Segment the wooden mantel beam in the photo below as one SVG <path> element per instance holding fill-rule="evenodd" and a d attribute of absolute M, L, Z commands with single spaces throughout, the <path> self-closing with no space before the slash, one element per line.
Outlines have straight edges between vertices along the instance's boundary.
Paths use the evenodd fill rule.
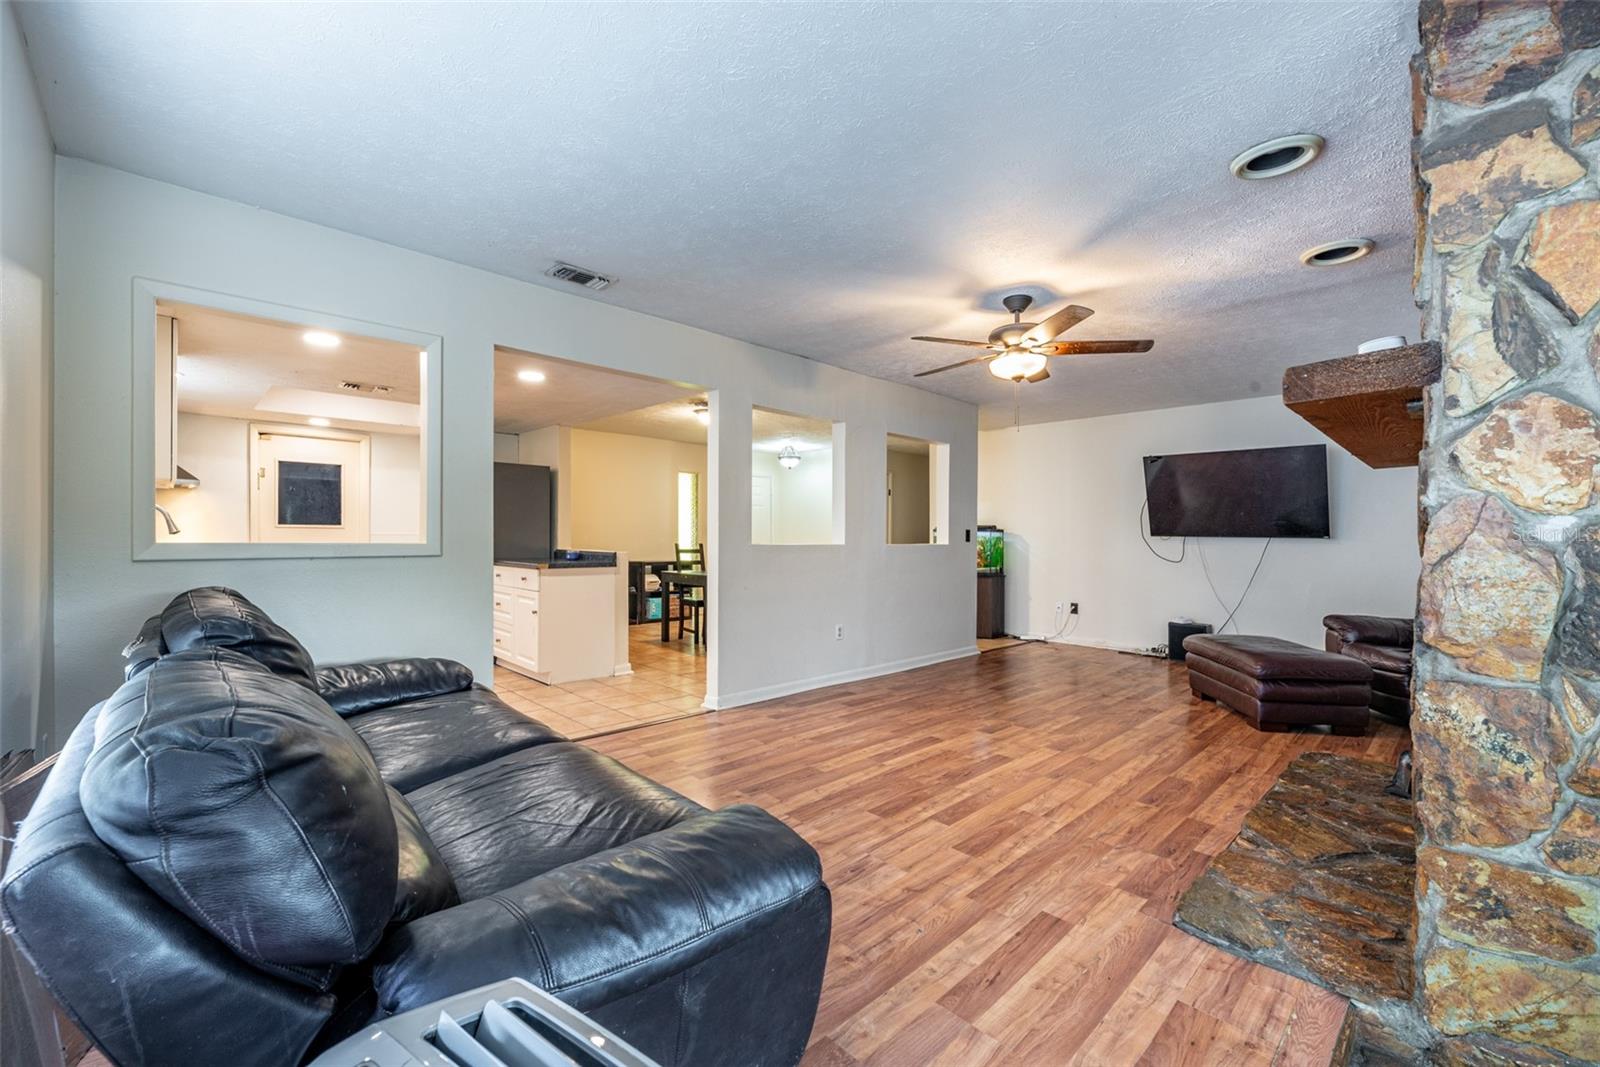
<path fill-rule="evenodd" d="M 1424 426 L 1421 407 L 1424 390 L 1440 378 L 1441 354 L 1436 341 L 1293 366 L 1284 372 L 1282 394 L 1285 405 L 1372 468 L 1416 466 L 1423 443 Z"/>

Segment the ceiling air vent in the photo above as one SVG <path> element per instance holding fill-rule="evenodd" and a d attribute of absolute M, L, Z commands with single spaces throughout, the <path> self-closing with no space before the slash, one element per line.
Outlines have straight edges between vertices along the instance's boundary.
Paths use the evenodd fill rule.
<path fill-rule="evenodd" d="M 550 277 L 566 281 L 595 290 L 601 290 L 613 283 L 614 279 L 590 270 L 557 260 L 545 273 Z"/>

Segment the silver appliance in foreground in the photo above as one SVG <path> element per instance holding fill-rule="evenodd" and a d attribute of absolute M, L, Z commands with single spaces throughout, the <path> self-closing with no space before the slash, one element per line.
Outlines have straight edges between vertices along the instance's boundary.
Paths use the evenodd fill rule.
<path fill-rule="evenodd" d="M 388 1018 L 335 1045 L 314 1060 L 311 1067 L 656 1067 L 660 1066 L 576 1010 L 522 979 L 508 979 Z"/>

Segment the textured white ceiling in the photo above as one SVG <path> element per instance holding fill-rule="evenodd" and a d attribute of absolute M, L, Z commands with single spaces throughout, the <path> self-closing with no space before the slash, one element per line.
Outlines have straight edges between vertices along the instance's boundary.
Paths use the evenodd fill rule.
<path fill-rule="evenodd" d="M 348 4 L 26 4 L 19 9 L 59 151 L 532 281 L 558 256 L 620 277 L 600 299 L 901 382 L 955 351 L 906 340 L 917 332 L 980 337 L 999 321 L 998 294 L 1030 282 L 1099 312 L 1073 338 L 1155 337 L 1151 355 L 1058 360 L 1051 380 L 1021 391 L 1025 421 L 1186 404 L 1274 392 L 1284 365 L 1348 352 L 1371 335 L 1417 332 L 1410 300 L 1409 57 L 1416 43 L 1413 0 L 1123 3 Z M 1329 150 L 1313 167 L 1280 180 L 1240 183 L 1225 168 L 1234 153 L 1269 136 L 1306 131 L 1324 134 Z M 1012 388 L 974 366 L 918 383 L 984 405 L 984 424 L 1009 422 Z M 1352 266 L 1317 271 L 1297 265 L 1302 248 L 1355 234 L 1375 238 L 1379 251 Z"/>
<path fill-rule="evenodd" d="M 418 349 L 413 345 L 345 333 L 338 349 L 318 349 L 303 342 L 304 326 L 162 300 L 157 309 L 177 319 L 178 349 L 176 392 L 179 411 L 247 419 L 289 415 L 297 423 L 305 413 L 297 407 L 277 407 L 270 401 L 272 395 L 289 396 L 283 390 L 308 391 L 312 400 L 328 397 L 333 407 L 313 406 L 313 411 L 336 410 L 353 397 L 409 405 L 409 424 L 335 417 L 334 424 L 345 428 L 416 433 L 417 406 L 421 400 L 421 379 Z M 340 388 L 345 381 L 364 386 L 356 393 Z M 375 392 L 373 386 L 387 387 L 388 392 Z"/>
<path fill-rule="evenodd" d="M 707 428 L 699 422 L 694 413 L 693 401 L 704 396 L 700 394 L 671 400 L 656 405 L 601 418 L 580 424 L 577 428 L 597 431 L 655 438 L 690 444 L 706 445 L 708 439 Z"/>
<path fill-rule="evenodd" d="M 495 349 L 494 399 L 494 430 L 498 433 L 520 433 L 555 425 L 587 427 L 597 421 L 676 400 L 685 412 L 690 399 L 705 393 L 690 385 L 619 372 L 510 349 Z M 538 370 L 546 375 L 544 382 L 530 383 L 517 379 L 518 372 L 525 369 Z M 702 431 L 699 442 L 706 441 Z"/>

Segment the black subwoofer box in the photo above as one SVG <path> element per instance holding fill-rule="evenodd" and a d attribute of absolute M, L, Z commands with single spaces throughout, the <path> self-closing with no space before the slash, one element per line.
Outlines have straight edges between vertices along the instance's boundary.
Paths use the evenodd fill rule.
<path fill-rule="evenodd" d="M 1189 636 L 1199 634 L 1207 634 L 1212 632 L 1211 624 L 1199 623 L 1185 623 L 1173 621 L 1168 623 L 1168 659 L 1176 661 L 1183 661 L 1186 655 L 1183 648 L 1183 640 Z"/>

